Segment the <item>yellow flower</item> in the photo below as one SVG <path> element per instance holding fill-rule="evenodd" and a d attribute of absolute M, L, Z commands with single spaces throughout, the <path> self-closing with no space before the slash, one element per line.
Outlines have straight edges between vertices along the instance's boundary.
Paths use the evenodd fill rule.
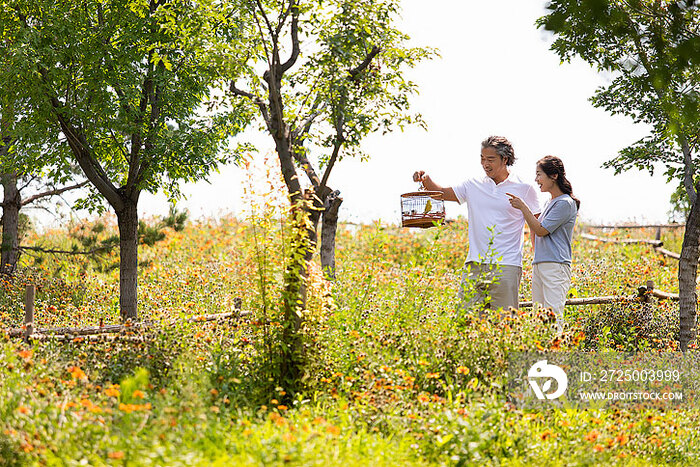
<path fill-rule="evenodd" d="M 76 366 L 73 366 L 69 368 L 69 372 L 73 378 L 73 379 L 78 380 L 87 380 L 87 377 L 83 370 Z"/>

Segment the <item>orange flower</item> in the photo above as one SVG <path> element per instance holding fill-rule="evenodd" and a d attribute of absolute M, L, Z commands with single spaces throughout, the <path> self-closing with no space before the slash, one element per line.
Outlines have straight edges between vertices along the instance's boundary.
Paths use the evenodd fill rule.
<path fill-rule="evenodd" d="M 145 394 L 143 391 L 139 390 L 135 390 L 132 395 L 136 398 L 143 399 L 145 398 Z"/>
<path fill-rule="evenodd" d="M 546 430 L 540 434 L 541 439 L 543 440 L 547 440 L 547 439 L 556 437 L 556 433 L 555 435 L 551 430 L 548 429 Z"/>
<path fill-rule="evenodd" d="M 115 384 L 113 384 L 105 390 L 105 394 L 108 396 L 113 397 L 118 397 L 120 396 L 119 385 Z"/>
<path fill-rule="evenodd" d="M 470 371 L 468 367 L 463 366 L 459 366 L 456 371 L 457 371 L 458 374 L 465 375 L 469 374 Z"/>
<path fill-rule="evenodd" d="M 623 432 L 616 437 L 616 440 L 620 446 L 624 446 L 629 440 L 629 436 Z"/>
<path fill-rule="evenodd" d="M 436 379 L 440 378 L 440 373 L 427 373 L 426 376 L 427 379 Z"/>
<path fill-rule="evenodd" d="M 74 380 L 87 380 L 87 377 L 83 370 L 76 366 L 72 366 L 68 370 Z"/>
<path fill-rule="evenodd" d="M 108 458 L 113 459 L 120 459 L 124 458 L 125 455 L 123 451 L 114 451 L 108 453 Z"/>
<path fill-rule="evenodd" d="M 600 435 L 600 432 L 597 430 L 593 430 L 584 436 L 584 440 L 591 442 L 591 443 L 596 441 Z"/>
<path fill-rule="evenodd" d="M 30 350 L 22 350 L 18 352 L 18 354 L 19 356 L 24 359 L 27 359 L 31 358 L 32 355 L 32 351 Z"/>
<path fill-rule="evenodd" d="M 28 407 L 24 406 L 19 406 L 17 409 L 18 412 L 25 415 L 29 413 L 30 411 Z"/>
<path fill-rule="evenodd" d="M 334 425 L 329 425 L 326 429 L 327 433 L 336 436 L 340 434 L 340 428 Z"/>
<path fill-rule="evenodd" d="M 593 448 L 596 452 L 600 452 L 604 450 L 606 448 L 600 444 L 596 444 Z"/>

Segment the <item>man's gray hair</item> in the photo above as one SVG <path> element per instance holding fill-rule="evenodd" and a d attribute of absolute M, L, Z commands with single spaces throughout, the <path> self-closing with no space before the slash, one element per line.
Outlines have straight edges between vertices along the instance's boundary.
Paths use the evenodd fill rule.
<path fill-rule="evenodd" d="M 506 160 L 506 165 L 509 166 L 513 165 L 516 159 L 513 147 L 507 138 L 500 136 L 490 136 L 481 143 L 483 149 L 490 147 L 494 149 L 499 156 Z"/>

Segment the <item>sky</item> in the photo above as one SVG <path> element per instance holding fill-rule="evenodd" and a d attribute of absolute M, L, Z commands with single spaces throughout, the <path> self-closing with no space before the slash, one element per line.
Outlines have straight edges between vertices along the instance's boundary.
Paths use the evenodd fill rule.
<path fill-rule="evenodd" d="M 575 194 L 581 201 L 580 219 L 593 223 L 636 222 L 666 222 L 673 185 L 667 185 L 660 169 L 654 177 L 635 170 L 615 176 L 612 170 L 600 168 L 619 151 L 647 134 L 647 128 L 621 116 L 611 116 L 603 110 L 594 108 L 589 101 L 597 87 L 607 84 L 610 79 L 581 61 L 563 65 L 549 47 L 553 37 L 535 28 L 535 20 L 544 14 L 544 1 L 502 0 L 404 0 L 399 27 L 411 37 L 411 45 L 437 48 L 441 57 L 422 63 L 407 76 L 418 85 L 420 93 L 412 101 L 413 110 L 421 113 L 428 126 L 428 132 L 416 127 L 384 135 L 372 135 L 365 140 L 364 149 L 371 157 L 367 163 L 347 158 L 337 163 L 329 180 L 329 186 L 340 190 L 344 200 L 339 214 L 342 221 L 367 223 L 378 220 L 387 223 L 400 223 L 400 195 L 418 188 L 411 178 L 415 170 L 424 170 L 438 183 L 444 186 L 456 185 L 470 177 L 483 175 L 480 163 L 480 142 L 490 135 L 504 135 L 513 143 L 518 160 L 512 169 L 524 180 L 534 184 L 535 162 L 550 153 L 562 158 Z M 247 209 L 241 195 L 250 175 L 242 168 L 227 165 L 205 182 L 183 185 L 188 198 L 179 202 L 177 207 L 189 209 L 193 219 L 230 214 L 243 216 Z M 140 203 L 140 216 L 167 214 L 168 204 L 164 196 L 143 194 Z M 446 209 L 448 219 L 467 215 L 467 207 L 448 202 Z M 257 137 L 256 143 L 261 152 L 273 155 L 273 143 L 270 137 Z"/>

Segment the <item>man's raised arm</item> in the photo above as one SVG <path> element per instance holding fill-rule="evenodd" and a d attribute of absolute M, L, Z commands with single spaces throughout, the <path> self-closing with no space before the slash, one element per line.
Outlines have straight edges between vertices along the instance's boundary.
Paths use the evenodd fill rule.
<path fill-rule="evenodd" d="M 423 171 L 416 171 L 413 175 L 413 181 L 422 183 L 426 190 L 433 191 L 438 191 L 443 193 L 443 199 L 446 201 L 450 201 L 459 202 L 455 194 L 453 189 L 450 187 L 443 187 L 437 184 Z"/>

